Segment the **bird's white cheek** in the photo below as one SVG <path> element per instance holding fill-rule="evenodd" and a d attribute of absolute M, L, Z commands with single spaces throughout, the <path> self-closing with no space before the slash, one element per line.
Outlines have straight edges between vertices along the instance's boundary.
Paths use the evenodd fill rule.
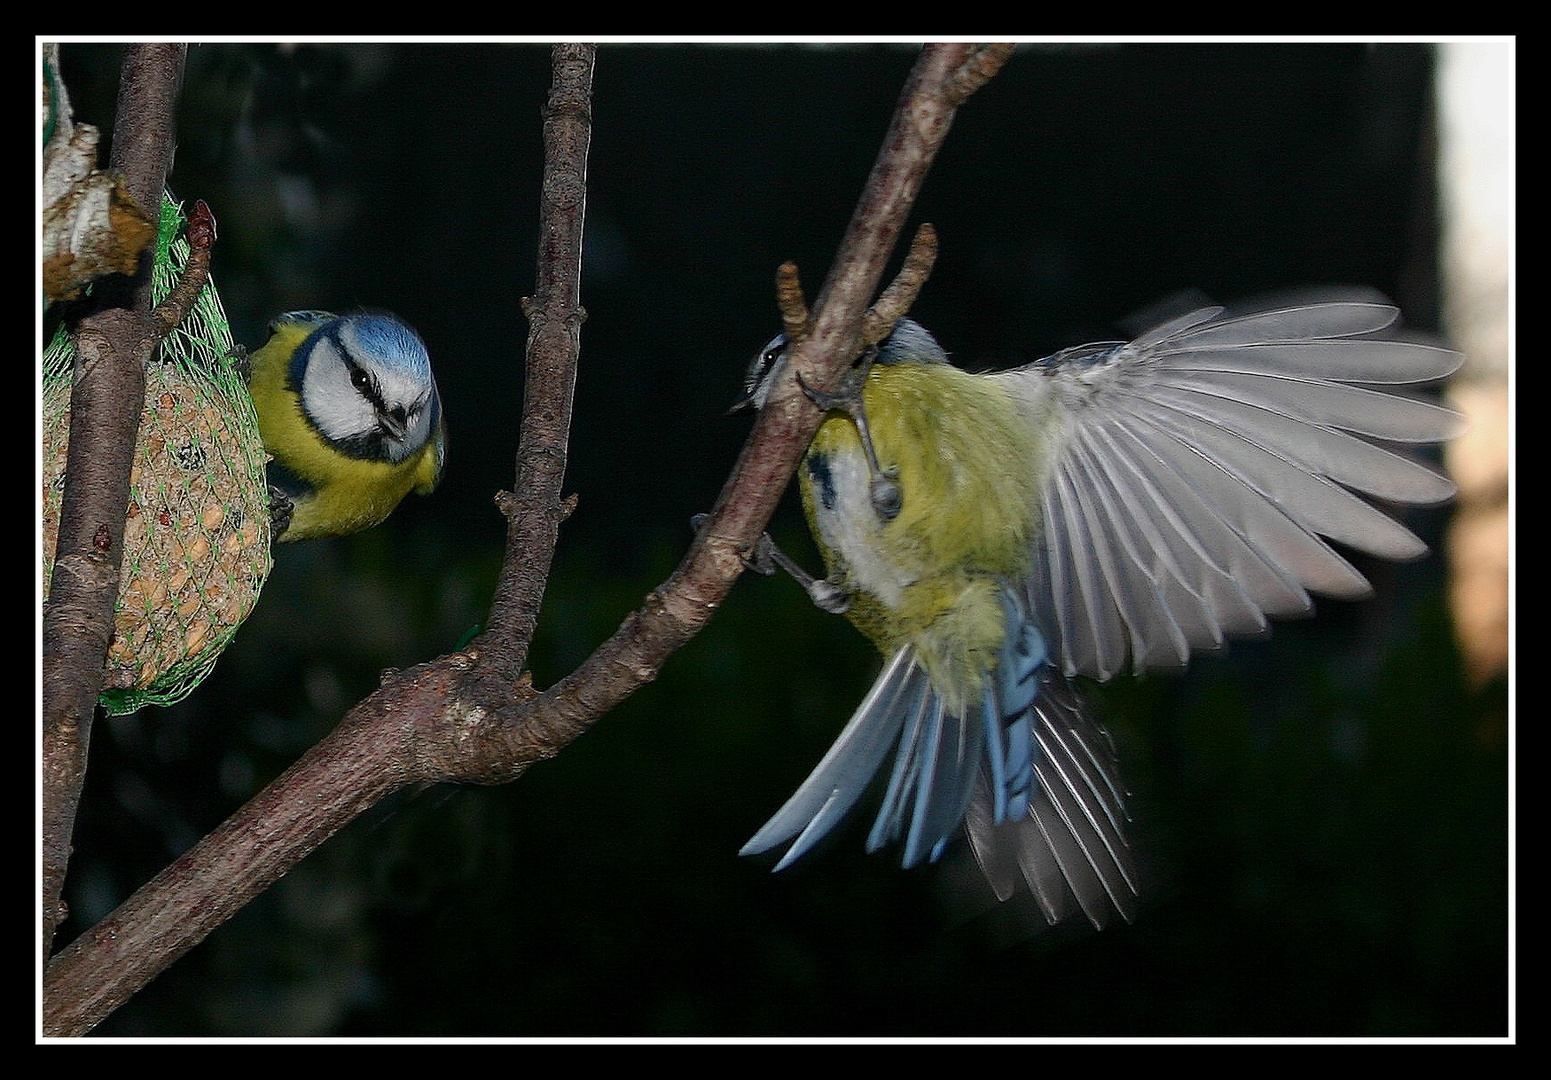
<path fill-rule="evenodd" d="M 327 438 L 338 440 L 367 433 L 376 426 L 374 410 L 350 382 L 342 365 L 325 363 L 315 360 L 308 368 L 301 389 L 301 401 L 306 414 L 319 431 Z"/>

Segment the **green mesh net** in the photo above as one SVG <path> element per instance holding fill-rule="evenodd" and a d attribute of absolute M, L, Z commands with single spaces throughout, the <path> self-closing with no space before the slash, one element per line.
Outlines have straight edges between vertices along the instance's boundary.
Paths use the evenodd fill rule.
<path fill-rule="evenodd" d="M 100 704 L 109 714 L 124 714 L 149 704 L 167 705 L 186 696 L 206 675 L 252 609 L 272 565 L 266 462 L 254 407 L 234 358 L 231 331 L 213 283 L 208 283 L 183 323 L 167 335 L 147 369 L 146 396 L 132 470 L 113 640 L 107 658 Z M 53 564 L 68 438 L 73 345 L 61 328 L 43 356 L 43 571 L 46 596 Z M 181 206 L 165 198 L 153 276 L 153 304 L 169 295 L 189 255 Z"/>

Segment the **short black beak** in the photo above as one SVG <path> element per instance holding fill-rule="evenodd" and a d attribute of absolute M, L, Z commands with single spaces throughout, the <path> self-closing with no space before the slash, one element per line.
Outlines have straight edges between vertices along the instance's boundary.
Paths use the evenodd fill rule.
<path fill-rule="evenodd" d="M 731 416 L 755 411 L 755 392 L 751 390 L 739 396 L 731 405 L 727 411 L 726 415 Z"/>
<path fill-rule="evenodd" d="M 390 438 L 396 441 L 402 440 L 407 429 L 407 418 L 402 409 L 396 409 L 388 411 L 379 411 L 378 416 L 380 429 Z"/>

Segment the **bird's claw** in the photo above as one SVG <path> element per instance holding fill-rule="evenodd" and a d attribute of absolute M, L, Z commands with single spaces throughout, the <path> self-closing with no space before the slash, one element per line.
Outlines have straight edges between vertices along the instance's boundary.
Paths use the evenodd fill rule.
<path fill-rule="evenodd" d="M 294 503 L 290 496 L 274 485 L 269 485 L 271 537 L 278 540 L 288 528 L 294 511 Z"/>
<path fill-rule="evenodd" d="M 251 382 L 253 366 L 251 356 L 246 347 L 240 344 L 236 344 L 225 354 L 225 359 L 237 373 L 245 385 Z"/>
<path fill-rule="evenodd" d="M 841 412 L 853 417 L 862 410 L 862 392 L 869 364 L 859 364 L 845 372 L 835 392 L 826 392 L 810 386 L 798 371 L 797 380 L 804 394 L 823 412 Z"/>
<path fill-rule="evenodd" d="M 805 589 L 815 605 L 830 614 L 844 614 L 850 609 L 852 601 L 850 593 L 842 587 L 826 579 L 812 579 L 806 584 Z"/>
<path fill-rule="evenodd" d="M 777 569 L 776 555 L 781 554 L 768 533 L 762 533 L 758 539 L 752 552 L 744 556 L 744 564 L 749 570 L 765 576 L 773 575 Z"/>

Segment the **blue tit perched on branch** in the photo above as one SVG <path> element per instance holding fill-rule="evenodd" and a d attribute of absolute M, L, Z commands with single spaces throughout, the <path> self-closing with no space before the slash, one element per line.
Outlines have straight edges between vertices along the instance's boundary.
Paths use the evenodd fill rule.
<path fill-rule="evenodd" d="M 1027 887 L 1052 924 L 1080 909 L 1097 926 L 1134 912 L 1140 895 L 1113 745 L 1083 708 L 1068 678 L 1185 664 L 1193 651 L 1222 647 L 1226 635 L 1263 633 L 1269 617 L 1309 613 L 1310 592 L 1351 599 L 1372 591 L 1361 574 L 1321 538 L 1390 560 L 1419 557 L 1426 545 L 1358 495 L 1410 505 L 1441 502 L 1455 491 L 1446 476 L 1373 442 L 1428 444 L 1459 433 L 1459 415 L 1386 388 L 1444 378 L 1462 359 L 1440 347 L 1381 336 L 1398 312 L 1376 293 L 1349 294 L 1230 313 L 1214 306 L 1171 320 L 1130 341 L 1074 347 L 1016 370 L 975 375 L 954 367 L 928 331 L 906 319 L 852 372 L 849 394 L 809 396 L 829 412 L 798 469 L 802 501 L 828 576 L 815 582 L 763 541 L 758 559 L 769 554 L 799 578 L 822 608 L 844 612 L 886 657 L 882 672 L 828 753 L 798 790 L 742 850 L 751 855 L 792 841 L 777 870 L 804 854 L 847 813 L 893 751 L 893 765 L 867 847 L 902 841 L 905 866 L 936 858 L 961 824 L 999 900 Z M 788 353 L 784 335 L 771 342 L 749 368 L 744 402 L 761 406 Z"/>
<path fill-rule="evenodd" d="M 287 541 L 352 533 L 382 522 L 410 490 L 428 495 L 441 478 L 445 456 L 445 422 L 426 347 L 413 329 L 385 312 L 338 316 L 318 310 L 285 313 L 271 323 L 269 341 L 251 357 L 250 387 L 265 448 L 270 452 L 269 481 L 276 506 L 276 536 Z"/>

